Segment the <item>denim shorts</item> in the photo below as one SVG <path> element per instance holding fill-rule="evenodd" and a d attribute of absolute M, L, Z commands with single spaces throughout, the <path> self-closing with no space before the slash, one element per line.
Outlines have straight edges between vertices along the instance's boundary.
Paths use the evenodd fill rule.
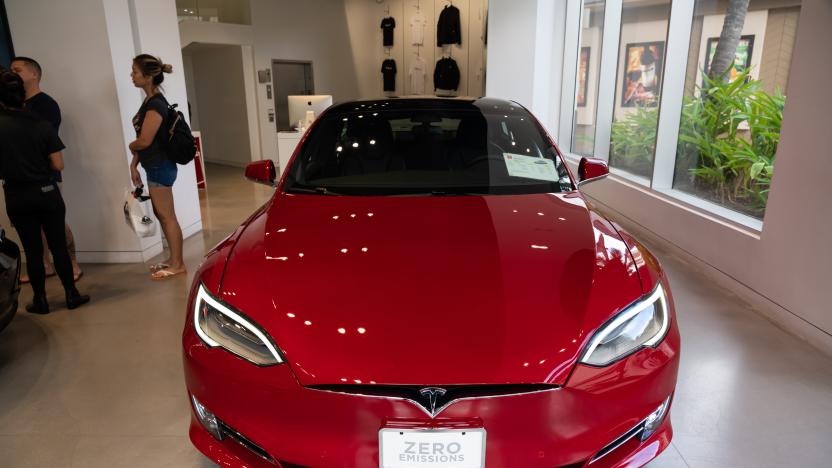
<path fill-rule="evenodd" d="M 152 167 L 145 167 L 145 171 L 147 175 L 148 187 L 172 187 L 176 179 L 178 171 L 177 164 L 167 159 L 163 159 L 159 164 Z"/>

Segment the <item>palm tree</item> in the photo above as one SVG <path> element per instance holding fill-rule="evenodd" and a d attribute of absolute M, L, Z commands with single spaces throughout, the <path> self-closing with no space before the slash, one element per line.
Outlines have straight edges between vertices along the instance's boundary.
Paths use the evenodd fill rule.
<path fill-rule="evenodd" d="M 734 65 L 736 54 L 736 50 L 741 37 L 745 19 L 749 4 L 749 0 L 729 0 L 724 23 L 712 62 L 709 68 L 709 77 L 713 79 L 721 78 L 726 80 L 729 75 L 728 70 Z"/>

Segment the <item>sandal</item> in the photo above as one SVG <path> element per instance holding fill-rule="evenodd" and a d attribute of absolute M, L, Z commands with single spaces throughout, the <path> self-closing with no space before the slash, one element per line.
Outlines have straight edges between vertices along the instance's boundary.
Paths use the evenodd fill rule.
<path fill-rule="evenodd" d="M 170 268 L 170 265 L 166 263 L 162 262 L 159 263 L 155 264 L 154 264 L 149 267 L 149 268 L 151 272 L 155 272 L 164 269 Z"/>
<path fill-rule="evenodd" d="M 151 274 L 151 279 L 155 281 L 166 280 L 173 277 L 187 273 L 185 269 L 177 272 L 164 268 L 159 270 L 158 270 Z"/>
<path fill-rule="evenodd" d="M 79 281 L 84 274 L 83 271 L 79 271 L 76 275 L 75 273 L 73 277 L 74 282 L 75 282 Z"/>

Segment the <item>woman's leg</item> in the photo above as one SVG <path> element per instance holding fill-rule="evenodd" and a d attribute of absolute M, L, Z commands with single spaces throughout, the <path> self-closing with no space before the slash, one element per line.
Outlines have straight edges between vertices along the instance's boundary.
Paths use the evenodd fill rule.
<path fill-rule="evenodd" d="M 182 248 L 183 244 L 183 237 L 181 228 L 176 217 L 171 187 L 157 186 L 150 186 L 149 191 L 154 212 L 159 220 L 170 249 L 169 271 L 174 273 L 178 273 L 185 270 Z"/>
<path fill-rule="evenodd" d="M 70 259 L 74 276 L 77 277 L 81 274 L 82 271 L 77 261 L 75 243 L 74 236 L 68 224 L 65 224 L 65 229 L 66 247 L 69 254 Z"/>
<path fill-rule="evenodd" d="M 40 235 L 42 244 L 43 260 L 45 275 L 50 276 L 55 274 L 54 266 L 50 257 L 47 243 L 45 235 L 41 229 Z M 21 283 L 28 283 L 29 281 L 28 273 L 24 275 L 21 275 L 20 280 Z"/>
<path fill-rule="evenodd" d="M 48 246 L 45 234 L 42 229 L 41 234 L 44 256 L 43 254 L 44 264 L 44 268 L 47 276 L 51 276 L 55 274 L 53 262 L 49 254 Z"/>

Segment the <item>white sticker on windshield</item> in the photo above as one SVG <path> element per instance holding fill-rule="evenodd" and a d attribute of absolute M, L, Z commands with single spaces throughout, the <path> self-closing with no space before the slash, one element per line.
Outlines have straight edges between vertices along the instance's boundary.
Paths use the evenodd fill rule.
<path fill-rule="evenodd" d="M 557 182 L 559 178 L 554 162 L 550 159 L 534 157 L 510 153 L 503 154 L 506 167 L 510 176 Z"/>

